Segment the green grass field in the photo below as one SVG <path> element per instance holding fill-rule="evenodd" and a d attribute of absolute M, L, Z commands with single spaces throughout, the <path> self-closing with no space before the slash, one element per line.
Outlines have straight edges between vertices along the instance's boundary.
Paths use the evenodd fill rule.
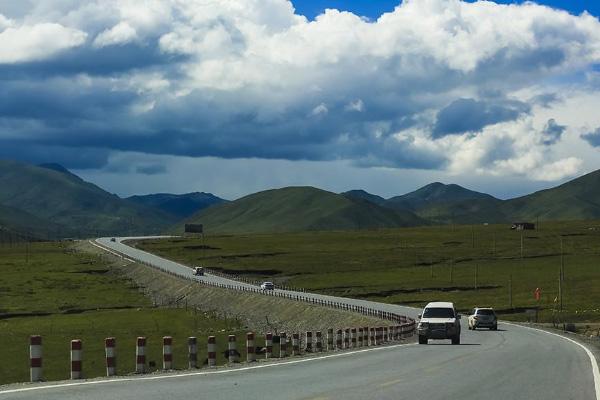
<path fill-rule="evenodd" d="M 530 318 L 525 309 L 538 309 L 540 321 L 597 321 L 600 316 L 600 221 L 542 223 L 540 230 L 519 232 L 510 230 L 508 225 L 444 226 L 365 231 L 295 233 L 266 235 L 207 235 L 204 240 L 175 238 L 140 242 L 137 246 L 163 256 L 190 264 L 198 264 L 260 279 L 271 279 L 279 283 L 302 287 L 313 291 L 386 302 L 419 306 L 433 300 L 454 301 L 461 310 L 466 311 L 475 306 L 492 306 L 499 310 L 504 318 L 522 320 Z M 563 313 L 555 312 L 560 306 L 557 301 L 561 258 L 564 265 L 563 296 Z M 537 302 L 532 292 L 539 287 L 543 293 Z M 512 305 L 509 293 L 512 288 Z"/>
<path fill-rule="evenodd" d="M 109 263 L 93 255 L 72 251 L 66 243 L 37 243 L 0 246 L 0 344 L 0 384 L 29 381 L 29 335 L 37 334 L 43 335 L 44 377 L 48 380 L 69 379 L 69 348 L 71 339 L 81 339 L 83 343 L 83 365 L 85 378 L 105 375 L 104 356 L 104 338 L 114 336 L 117 340 L 117 366 L 119 375 L 134 372 L 136 336 L 148 337 L 147 361 L 155 361 L 157 368 L 162 368 L 162 337 L 168 335 L 174 338 L 174 368 L 187 368 L 187 336 L 198 336 L 199 361 L 206 359 L 206 341 L 208 335 L 216 335 L 219 349 L 224 351 L 227 334 L 238 334 L 238 349 L 242 349 L 245 332 L 236 320 L 223 320 L 194 310 L 155 308 L 136 286 L 120 277 Z M 225 363 L 223 356 L 218 354 L 218 363 Z"/>

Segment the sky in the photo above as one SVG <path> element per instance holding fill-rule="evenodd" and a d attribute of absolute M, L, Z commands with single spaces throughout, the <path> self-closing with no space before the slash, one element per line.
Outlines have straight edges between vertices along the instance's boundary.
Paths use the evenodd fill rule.
<path fill-rule="evenodd" d="M 402 194 L 431 182 L 455 183 L 505 199 L 556 185 L 600 168 L 600 5 L 596 1 L 470 2 L 455 0 L 356 1 L 216 0 L 0 0 L 0 157 L 34 163 L 57 162 L 106 189 L 122 196 L 148 193 L 206 191 L 231 199 L 261 190 L 292 185 L 310 185 L 337 192 L 358 188 L 387 197 Z"/>

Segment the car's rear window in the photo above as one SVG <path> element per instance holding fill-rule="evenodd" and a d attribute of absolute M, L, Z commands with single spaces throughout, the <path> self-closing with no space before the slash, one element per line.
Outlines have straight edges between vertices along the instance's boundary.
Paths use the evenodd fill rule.
<path fill-rule="evenodd" d="M 494 315 L 494 311 L 490 309 L 479 309 L 478 311 L 477 309 L 477 314 L 480 315 Z"/>
<path fill-rule="evenodd" d="M 453 318 L 455 317 L 453 308 L 443 308 L 429 307 L 424 310 L 423 314 L 423 318 Z"/>

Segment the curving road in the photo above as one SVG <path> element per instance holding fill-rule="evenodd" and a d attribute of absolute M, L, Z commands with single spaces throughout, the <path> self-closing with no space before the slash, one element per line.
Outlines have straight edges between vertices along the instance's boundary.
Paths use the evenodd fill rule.
<path fill-rule="evenodd" d="M 255 365 L 196 372 L 127 378 L 105 379 L 83 382 L 28 385 L 23 388 L 0 390 L 0 399 L 84 399 L 88 400 L 111 399 L 141 399 L 145 400 L 198 398 L 205 399 L 419 399 L 545 399 L 600 399 L 598 368 L 590 353 L 582 346 L 569 339 L 551 333 L 501 322 L 498 331 L 471 331 L 463 328 L 462 345 L 454 346 L 447 341 L 432 342 L 428 345 L 407 344 L 328 354 L 324 357 L 289 359 L 285 362 L 259 363 Z M 107 239 L 98 239 L 99 244 L 126 255 L 170 270 L 174 273 L 189 273 L 189 268 L 181 265 Z M 340 298 L 334 300 L 414 316 L 419 310 L 405 307 Z M 228 280 L 219 277 L 207 276 L 202 279 Z M 328 296 L 313 295 L 319 298 L 332 298 Z"/>

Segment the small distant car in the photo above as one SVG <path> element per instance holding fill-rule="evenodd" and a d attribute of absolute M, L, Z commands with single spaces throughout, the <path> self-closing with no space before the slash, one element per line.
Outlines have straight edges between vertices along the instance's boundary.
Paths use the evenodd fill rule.
<path fill-rule="evenodd" d="M 497 330 L 497 317 L 493 309 L 489 308 L 477 307 L 472 310 L 471 314 L 468 318 L 468 328 L 471 330 L 475 330 L 479 328 L 488 328 L 491 330 Z"/>
<path fill-rule="evenodd" d="M 115 239 L 114 237 L 109 240 L 112 242 L 116 242 L 116 237 Z"/>
<path fill-rule="evenodd" d="M 274 286 L 273 282 L 265 281 L 267 282 L 263 282 L 260 286 L 261 290 L 274 290 Z"/>
<path fill-rule="evenodd" d="M 461 329 L 460 320 L 461 316 L 457 312 L 452 302 L 431 302 L 426 305 L 421 315 L 419 315 L 419 322 L 417 327 L 418 339 L 419 344 L 427 344 L 429 339 L 451 339 L 452 344 L 460 344 L 460 337 Z"/>
<path fill-rule="evenodd" d="M 202 267 L 194 267 L 193 270 L 193 274 L 196 276 L 203 276 L 204 274 L 204 268 Z"/>

